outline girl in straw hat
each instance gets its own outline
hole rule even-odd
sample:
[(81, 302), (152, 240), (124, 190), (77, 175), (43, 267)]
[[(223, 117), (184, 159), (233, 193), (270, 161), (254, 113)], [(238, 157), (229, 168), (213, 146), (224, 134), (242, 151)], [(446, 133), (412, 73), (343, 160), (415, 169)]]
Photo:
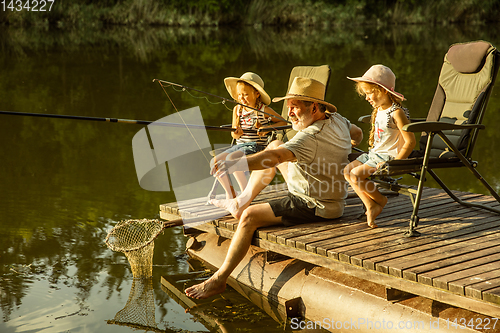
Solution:
[(405, 99), (403, 95), (395, 91), (395, 76), (391, 69), (383, 65), (374, 65), (361, 77), (347, 79), (355, 81), (357, 92), (367, 100), (373, 108), (371, 116), (371, 129), (369, 139), (369, 152), (362, 155), (345, 167), (344, 172), (345, 177), (363, 202), (366, 208), (367, 222), (369, 227), (376, 228), (375, 220), (387, 202), (387, 198), (378, 191), (373, 181), (366, 180), (371, 175), (387, 161), (394, 159), (404, 159), (408, 157), (414, 148), (416, 141), (413, 133), (401, 130), (403, 126), (409, 123), (409, 114), (407, 109), (402, 107), (400, 103)]
[[(264, 82), (259, 75), (248, 71), (239, 78), (233, 77), (224, 78), (225, 85), (232, 98), (242, 105), (237, 105), (233, 108), (232, 127), (238, 130), (231, 132), (232, 137), (236, 140), (236, 144), (229, 149), (218, 155), (214, 158), (213, 162), (229, 159), (237, 159), (244, 155), (253, 154), (263, 150), (267, 145), (272, 131), (264, 132), (258, 132), (259, 129), (286, 125), (286, 122), (273, 110), (269, 106), (271, 99), (264, 89)], [(226, 174), (217, 178), (225, 190), (227, 199), (235, 198), (236, 194), (230, 183), (229, 179)], [(238, 183), (239, 187), (243, 191), (247, 184), (245, 173), (241, 171), (233, 172), (233, 174)]]

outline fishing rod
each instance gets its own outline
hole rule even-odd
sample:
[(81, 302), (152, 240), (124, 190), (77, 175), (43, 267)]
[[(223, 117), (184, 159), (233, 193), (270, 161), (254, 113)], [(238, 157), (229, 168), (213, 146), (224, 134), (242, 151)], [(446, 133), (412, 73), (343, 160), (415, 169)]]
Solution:
[[(97, 121), (115, 123), (137, 124), (142, 125), (150, 125), (172, 127), (177, 127), (199, 129), (213, 130), (218, 131), (224, 131), (229, 132), (238, 130), (235, 128), (224, 126), (211, 126), (205, 125), (187, 124), (164, 122), (150, 121), (144, 120), (122, 119), (115, 118), (95, 117), (68, 115), (49, 114), (35, 113), (29, 113), (9, 111), (0, 111), (0, 114), (9, 115), (22, 116), (41, 117), (48, 118), (69, 119), (76, 120)], [(254, 133), (257, 131), (255, 130), (243, 130), (243, 132)], [(268, 129), (263, 129), (264, 132)]]
[[(228, 102), (243, 106), (244, 107), (264, 114), (271, 117), (276, 118), (276, 116), (261, 110), (254, 108), (248, 106), (240, 103), (234, 100), (230, 99), (210, 93), (183, 85), (163, 80), (155, 79), (153, 79), (153, 82), (157, 82), (175, 86), (185, 89), (187, 89), (208, 95), (217, 98), (221, 99), (225, 102)], [(291, 122), (283, 117), (278, 115), (278, 119), (279, 119), (288, 123), (289, 124), (291, 124)]]

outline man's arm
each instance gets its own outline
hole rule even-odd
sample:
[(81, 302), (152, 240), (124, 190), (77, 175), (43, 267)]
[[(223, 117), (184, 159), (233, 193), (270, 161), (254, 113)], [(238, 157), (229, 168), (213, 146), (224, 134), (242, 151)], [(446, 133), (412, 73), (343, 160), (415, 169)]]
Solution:
[(281, 146), (271, 149), (267, 149), (256, 154), (246, 156), (249, 171), (256, 170), (260, 170), (274, 167), (284, 162), (291, 162), (296, 161), (295, 155), (289, 150)]
[(351, 138), (351, 143), (353, 147), (354, 147), (360, 144), (363, 139), (363, 131), (357, 126), (353, 124), (351, 124), (350, 134)]
[[(272, 149), (267, 149), (258, 153), (246, 156), (232, 160), (228, 159), (220, 161), (216, 161), (212, 160), (211, 170), (211, 174), (217, 177), (221, 177), (232, 167), (236, 165), (236, 169), (232, 168), (231, 173), (240, 169), (243, 171), (248, 170), (248, 171), (265, 169), (274, 167), (284, 162), (291, 162), (296, 160), (295, 155), (289, 150), (280, 146)], [(248, 164), (248, 169), (245, 168)], [(244, 159), (247, 163), (242, 161)]]

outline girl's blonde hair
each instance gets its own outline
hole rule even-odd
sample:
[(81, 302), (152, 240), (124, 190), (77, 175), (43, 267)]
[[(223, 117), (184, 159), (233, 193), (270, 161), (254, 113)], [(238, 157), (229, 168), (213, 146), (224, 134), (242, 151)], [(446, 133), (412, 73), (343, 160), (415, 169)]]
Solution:
[[(387, 92), (385, 89), (378, 85), (373, 83), (365, 82), (361, 81), (356, 83), (355, 87), (358, 94), (363, 97), (365, 96), (365, 91), (370, 88), (374, 90), (379, 97), (381, 93), (382, 94), (387, 94), (393, 104), (400, 106), (402, 101), (392, 94)], [(370, 119), (371, 127), (368, 142), (369, 146), (373, 148), (374, 138), (374, 133), (375, 129), (374, 125), (376, 117), (378, 112), (378, 108), (374, 108), (371, 114), (371, 121)], [(365, 89), (363, 91), (363, 86)]]

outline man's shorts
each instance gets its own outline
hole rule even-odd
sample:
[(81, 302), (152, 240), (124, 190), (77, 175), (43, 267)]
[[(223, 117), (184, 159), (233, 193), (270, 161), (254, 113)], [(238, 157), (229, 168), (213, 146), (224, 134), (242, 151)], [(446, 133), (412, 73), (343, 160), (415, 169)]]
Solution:
[(356, 160), (371, 167), (377, 167), (378, 163), (382, 162), (386, 162), (391, 160), (395, 158), (394, 157), (388, 154), (380, 153), (375, 153), (370, 151), (370, 152), (360, 155)]
[(261, 151), (265, 149), (265, 145), (259, 145), (255, 142), (248, 142), (246, 143), (238, 144), (233, 146), (225, 151), (224, 152), (229, 154), (230, 153), (237, 151), (241, 151), (245, 154), (243, 155), (248, 155), (256, 153)]
[(282, 198), (269, 201), (269, 204), (274, 213), (276, 217), (281, 217), (282, 221), (285, 226), (291, 226), (311, 222), (331, 221), (333, 219), (328, 219), (315, 215), (315, 208), (309, 208), (306, 202), (302, 200), (298, 197), (288, 192), (288, 196)]

